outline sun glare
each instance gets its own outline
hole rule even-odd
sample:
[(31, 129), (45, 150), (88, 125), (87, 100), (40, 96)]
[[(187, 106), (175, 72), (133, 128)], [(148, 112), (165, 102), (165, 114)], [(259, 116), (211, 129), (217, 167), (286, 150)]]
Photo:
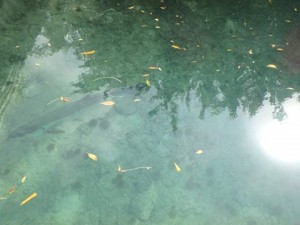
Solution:
[(259, 136), (261, 148), (271, 157), (277, 160), (288, 162), (300, 162), (300, 106), (298, 102), (296, 103), (290, 103), (284, 106), (288, 116), (284, 121), (277, 121), (273, 120), (262, 125)]

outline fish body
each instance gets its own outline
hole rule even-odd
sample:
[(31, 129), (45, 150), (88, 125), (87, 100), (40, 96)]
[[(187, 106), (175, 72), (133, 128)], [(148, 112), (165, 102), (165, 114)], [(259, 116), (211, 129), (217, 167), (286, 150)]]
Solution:
[(96, 104), (102, 96), (100, 93), (93, 93), (95, 94), (90, 94), (77, 101), (71, 102), (67, 104), (62, 107), (49, 112), (39, 118), (36, 119), (13, 130), (8, 136), (8, 138), (15, 138), (23, 136), (34, 132), (42, 128), (46, 125), (64, 118), (82, 110), (86, 108), (91, 105)]

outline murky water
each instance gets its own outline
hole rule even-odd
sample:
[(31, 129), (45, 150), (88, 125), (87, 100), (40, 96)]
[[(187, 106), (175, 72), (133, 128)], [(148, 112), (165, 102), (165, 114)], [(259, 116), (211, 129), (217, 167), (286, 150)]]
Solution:
[[(1, 110), (2, 114), (0, 156), (0, 224), (10, 225), (29, 224), (89, 224), (93, 225), (116, 224), (185, 224), (296, 225), (300, 223), (300, 153), (298, 136), (300, 108), (299, 100), (300, 76), (298, 53), (300, 49), (299, 26), (300, 22), (299, 5), (290, 1), (258, 1), (243, 4), (235, 3), (184, 1), (119, 2), (91, 1), (82, 2), (73, 0), (68, 2), (52, 1), (44, 5), (33, 5), (21, 22), (8, 23), (5, 35), (12, 39), (1, 39), (1, 45), (6, 45), (13, 56), (1, 70)], [(19, 40), (14, 39), (16, 29), (20, 26)]]

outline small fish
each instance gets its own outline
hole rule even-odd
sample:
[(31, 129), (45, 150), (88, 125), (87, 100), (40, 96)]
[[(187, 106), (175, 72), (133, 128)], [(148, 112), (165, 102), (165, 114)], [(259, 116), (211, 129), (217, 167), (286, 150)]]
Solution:
[(37, 193), (33, 192), (35, 193), (33, 193), (20, 203), (20, 207), (21, 206), (25, 204), (34, 198), (37, 197)]
[(182, 169), (178, 166), (179, 165), (174, 162), (174, 164), (176, 172), (180, 172), (181, 170)]
[(141, 99), (137, 99), (139, 98), (135, 99), (134, 98), (133, 102), (137, 102), (141, 101)]
[(95, 161), (97, 161), (97, 156), (94, 154), (87, 152), (87, 156), (91, 159)]
[(26, 176), (23, 176), (21, 180), (21, 181), (23, 184), (26, 180)]
[(97, 52), (94, 50), (90, 51), (88, 51), (80, 53), (83, 55), (88, 55), (95, 54)]
[(134, 9), (135, 7), (136, 6), (132, 6), (128, 7), (128, 9)]
[(160, 67), (156, 66), (149, 66), (148, 69), (153, 70), (157, 70), (162, 71), (162, 69)]
[(276, 69), (277, 69), (277, 66), (274, 64), (269, 64), (265, 67)]
[(99, 103), (104, 105), (107, 106), (111, 106), (115, 104), (115, 102), (111, 101), (106, 101), (101, 103)]
[(195, 154), (200, 154), (204, 153), (204, 151), (199, 149), (200, 150), (195, 150)]

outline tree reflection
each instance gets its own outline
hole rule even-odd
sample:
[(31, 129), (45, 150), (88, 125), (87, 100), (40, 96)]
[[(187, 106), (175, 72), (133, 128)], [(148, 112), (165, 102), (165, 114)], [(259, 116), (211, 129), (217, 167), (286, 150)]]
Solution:
[[(204, 1), (200, 3), (196, 1), (165, 1), (147, 2), (136, 5), (126, 1), (116, 5), (111, 2), (100, 1), (69, 6), (69, 11), (62, 19), (63, 24), (60, 28), (60, 33), (64, 33), (64, 37), (58, 36), (52, 27), (45, 27), (45, 34), (57, 48), (73, 48), (80, 59), (85, 61), (84, 67), (88, 68), (73, 85), (81, 92), (89, 92), (98, 90), (107, 85), (110, 89), (134, 86), (139, 83), (145, 83), (146, 79), (151, 80), (151, 86), (157, 90), (156, 94), (152, 98), (158, 102), (154, 108), (149, 110), (149, 114), (153, 115), (162, 110), (166, 111), (171, 118), (173, 129), (176, 130), (177, 124), (178, 99), (181, 99), (189, 108), (192, 95), (196, 96), (201, 104), (199, 111), (199, 117), (204, 118), (208, 110), (215, 115), (227, 109), (232, 117), (237, 117), (239, 108), (253, 117), (267, 100), (274, 106), (273, 116), (280, 120), (284, 118), (285, 114), (282, 103), (293, 94), (298, 92), (300, 85), (299, 78), (288, 73), (284, 63), (282, 52), (278, 50), (285, 47), (283, 34), (293, 27), (287, 24), (283, 19), (293, 16), (286, 8), (293, 9), (293, 3), (287, 3), (283, 6), (278, 4), (265, 3), (261, 6), (257, 3), (234, 4), (230, 6), (220, 1), (217, 5)], [(80, 52), (95, 49), (97, 54), (90, 56), (82, 56)], [(162, 68), (162, 72), (149, 70), (147, 66), (158, 66)], [(277, 68), (267, 68), (267, 64), (275, 64)], [(275, 15), (276, 10), (282, 12)], [(258, 17), (261, 13), (265, 17)]]

